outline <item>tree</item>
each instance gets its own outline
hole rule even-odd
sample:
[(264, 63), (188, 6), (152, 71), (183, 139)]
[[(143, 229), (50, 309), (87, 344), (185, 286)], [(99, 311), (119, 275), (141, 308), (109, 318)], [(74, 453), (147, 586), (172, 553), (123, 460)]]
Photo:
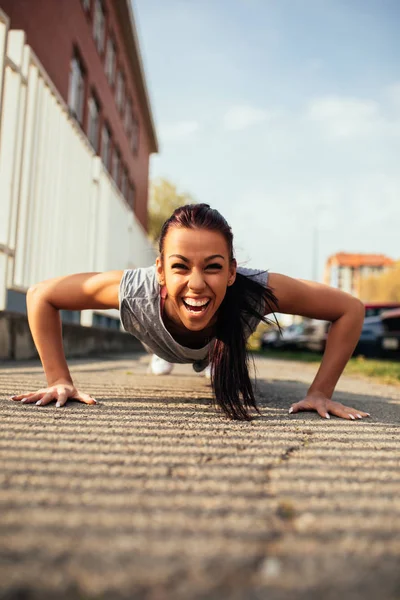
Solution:
[(162, 226), (166, 220), (170, 217), (174, 210), (180, 206), (188, 204), (192, 204), (196, 202), (190, 194), (185, 192), (179, 192), (176, 185), (163, 178), (159, 178), (151, 182), (150, 188), (149, 211), (149, 221), (148, 232), (149, 236), (153, 241), (157, 241), (160, 235)]
[(360, 298), (365, 302), (400, 302), (400, 261), (397, 261), (394, 266), (381, 274), (364, 278), (361, 278)]

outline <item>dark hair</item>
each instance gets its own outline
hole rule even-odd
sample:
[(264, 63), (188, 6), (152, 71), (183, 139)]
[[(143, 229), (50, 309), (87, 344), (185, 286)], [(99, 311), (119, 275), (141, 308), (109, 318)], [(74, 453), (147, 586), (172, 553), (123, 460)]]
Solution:
[[(235, 282), (227, 288), (226, 294), (218, 311), (215, 342), (210, 354), (211, 368), (211, 381), (216, 403), (229, 418), (239, 420), (252, 420), (248, 410), (252, 408), (259, 414), (248, 370), (249, 357), (246, 348), (247, 337), (250, 332), (249, 317), (255, 317), (267, 323), (272, 322), (263, 315), (274, 312), (272, 306), (278, 307), (278, 301), (272, 290), (247, 276), (237, 273)], [(162, 258), (165, 237), (170, 227), (192, 228), (219, 231), (224, 237), (227, 243), (231, 262), (234, 258), (233, 235), (230, 226), (220, 213), (206, 204), (189, 204), (176, 209), (170, 218), (163, 225), (159, 241), (159, 250)]]

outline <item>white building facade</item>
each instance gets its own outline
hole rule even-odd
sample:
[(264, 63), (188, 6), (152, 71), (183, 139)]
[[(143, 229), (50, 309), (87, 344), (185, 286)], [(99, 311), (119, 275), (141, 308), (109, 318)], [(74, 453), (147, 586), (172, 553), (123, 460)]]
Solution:
[[(25, 312), (25, 293), (31, 285), (47, 279), (77, 272), (98, 272), (152, 265), (155, 261), (156, 251), (138, 220), (125, 202), (124, 198), (74, 119), (30, 47), (25, 42), (24, 31), (10, 31), (6, 15), (0, 11), (0, 311)], [(62, 321), (71, 321), (85, 326), (100, 325), (120, 329), (118, 311), (85, 311), (73, 314), (63, 310)]]

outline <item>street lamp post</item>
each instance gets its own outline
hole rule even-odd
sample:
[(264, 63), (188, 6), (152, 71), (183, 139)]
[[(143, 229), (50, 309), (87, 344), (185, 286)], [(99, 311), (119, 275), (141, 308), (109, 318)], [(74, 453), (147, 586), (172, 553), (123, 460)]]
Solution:
[[(313, 252), (312, 261), (313, 265), (312, 274), (313, 281), (318, 281), (318, 220), (317, 222), (314, 226), (313, 233)], [(317, 220), (318, 218), (318, 213), (317, 215)]]
[(315, 210), (315, 214), (313, 223), (312, 242), (312, 279), (318, 283), (318, 273), (319, 251), (319, 244), (320, 222), (320, 216), (322, 212), (328, 208), (326, 204), (319, 204)]

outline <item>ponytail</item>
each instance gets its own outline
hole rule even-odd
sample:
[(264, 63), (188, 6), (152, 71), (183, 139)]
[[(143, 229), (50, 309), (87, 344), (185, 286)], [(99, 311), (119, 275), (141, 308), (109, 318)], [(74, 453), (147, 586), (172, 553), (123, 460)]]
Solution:
[(278, 302), (272, 290), (247, 276), (237, 273), (235, 283), (228, 288), (224, 299), (219, 310), (215, 343), (211, 355), (211, 381), (216, 403), (227, 417), (236, 420), (252, 421), (249, 410), (253, 409), (259, 414), (249, 373), (249, 358), (246, 346), (247, 338), (252, 332), (249, 319), (254, 317), (266, 323), (273, 323), (263, 315), (274, 312), (272, 306), (278, 307)]

